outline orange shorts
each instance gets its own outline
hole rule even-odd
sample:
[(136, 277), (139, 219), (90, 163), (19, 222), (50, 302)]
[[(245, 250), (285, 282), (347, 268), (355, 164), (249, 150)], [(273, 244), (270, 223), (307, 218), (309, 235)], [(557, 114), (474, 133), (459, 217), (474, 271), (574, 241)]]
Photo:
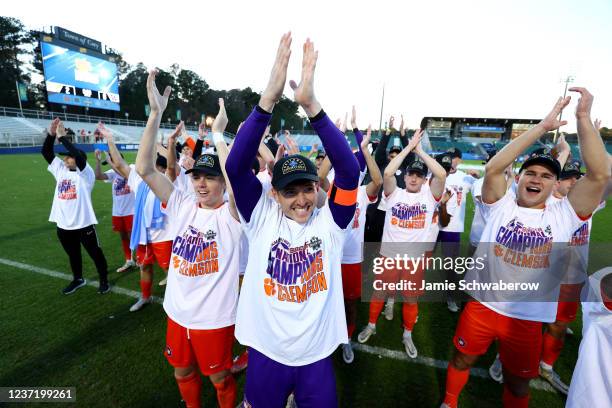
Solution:
[(356, 263), (354, 264), (341, 264), (341, 268), (343, 289), (344, 298), (348, 300), (355, 300), (361, 298), (361, 263)]
[(168, 318), (167, 327), (166, 345), (164, 354), (170, 364), (176, 368), (183, 368), (197, 365), (203, 375), (208, 376), (231, 368), (232, 364), (232, 349), (234, 341), (234, 325), (229, 326), (222, 328), (206, 330), (196, 330), (188, 329)]
[(500, 359), (505, 369), (514, 375), (525, 378), (534, 378), (539, 375), (538, 370), (541, 353), (542, 337), (542, 322), (523, 320), (504, 316), (490, 309), (476, 301), (469, 301), (461, 314), (453, 341), (455, 346), (460, 352), (470, 355), (481, 355), (486, 352), (493, 340), (498, 339)]
[(169, 267), (173, 241), (161, 241), (163, 242), (148, 243), (145, 245), (139, 245), (136, 252), (137, 262), (141, 265), (151, 265), (156, 261), (161, 268), (167, 270)]
[[(394, 291), (390, 290), (380, 290), (374, 289), (373, 295), (373, 299), (386, 298), (388, 294), (398, 292), (404, 297), (404, 299), (421, 296), (424, 292), (424, 289), (421, 289), (424, 276), (423, 264), (419, 263), (414, 270), (409, 266), (405, 269), (399, 269), (394, 267), (388, 268), (384, 265), (388, 258), (381, 256), (382, 260), (381, 265), (384, 269), (382, 273), (374, 277), (375, 280), (380, 280), (385, 284), (396, 284), (400, 283), (404, 285), (402, 289)], [(411, 286), (407, 286), (409, 282)]]
[(133, 215), (126, 216), (112, 216), (112, 230), (116, 232), (131, 232), (132, 230), (133, 219)]

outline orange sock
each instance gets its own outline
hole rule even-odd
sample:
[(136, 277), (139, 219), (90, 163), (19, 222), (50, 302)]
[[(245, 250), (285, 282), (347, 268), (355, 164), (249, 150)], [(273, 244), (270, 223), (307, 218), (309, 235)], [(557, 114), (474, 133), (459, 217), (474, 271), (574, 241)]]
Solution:
[(563, 347), (564, 342), (554, 337), (547, 332), (543, 336), (542, 347), (541, 360), (552, 367), (558, 358)]
[(347, 324), (347, 328), (348, 336), (349, 340), (350, 340), (355, 330), (356, 326), (354, 323), (349, 323), (351, 324)]
[(236, 383), (234, 377), (230, 374), (224, 378), (221, 382), (213, 384), (217, 392), (217, 398), (220, 408), (234, 408), (237, 394), (237, 388)]
[(369, 323), (376, 324), (379, 315), (384, 307), (384, 301), (374, 300), (372, 299), (370, 303), (369, 312)]
[(402, 308), (403, 324), (406, 330), (412, 331), (416, 322), (418, 314), (418, 303), (404, 303)]
[(504, 387), (502, 399), (504, 408), (528, 408), (529, 402), (529, 393), (525, 396), (521, 397), (516, 396), (510, 391), (506, 385)]
[(150, 298), (152, 289), (152, 281), (147, 281), (141, 280), (140, 282), (141, 292), (143, 299), (147, 299)]
[(463, 370), (459, 370), (453, 366), (453, 364), (449, 362), (447, 370), (446, 389), (445, 397), (444, 402), (446, 404), (451, 408), (456, 408), (458, 403), (458, 398), (462, 390), (468, 381), (469, 377), (469, 369)]
[(125, 257), (126, 261), (128, 261), (132, 259), (132, 255), (131, 250), (129, 244), (130, 244), (130, 240), (128, 239), (126, 240), (122, 240), (122, 247)]
[(200, 408), (201, 404), (200, 402), (201, 398), (201, 387), (202, 381), (199, 373), (194, 370), (191, 374), (186, 377), (176, 378), (177, 383), (182, 399), (185, 401), (187, 408)]

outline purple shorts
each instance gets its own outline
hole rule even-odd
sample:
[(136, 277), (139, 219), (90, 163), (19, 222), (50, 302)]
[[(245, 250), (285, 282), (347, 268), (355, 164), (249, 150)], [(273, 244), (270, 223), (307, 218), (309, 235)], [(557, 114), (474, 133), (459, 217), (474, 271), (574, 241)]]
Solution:
[(256, 408), (284, 408), (290, 394), (294, 393), (296, 405), (300, 408), (314, 407), (318, 408), (337, 407), (336, 385), (333, 364), (331, 356), (310, 364), (302, 366), (288, 366), (275, 361), (267, 357), (253, 348), (249, 348), (249, 360), (246, 375), (246, 381), (244, 393), (244, 406)]

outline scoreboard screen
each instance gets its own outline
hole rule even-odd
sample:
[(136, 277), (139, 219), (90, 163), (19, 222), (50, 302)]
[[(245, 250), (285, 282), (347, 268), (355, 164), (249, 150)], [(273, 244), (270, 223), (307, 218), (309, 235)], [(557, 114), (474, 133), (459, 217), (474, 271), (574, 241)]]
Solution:
[(103, 54), (82, 53), (70, 48), (50, 42), (41, 41), (42, 56), (48, 101), (54, 103), (120, 111), (119, 96), (119, 88), (117, 66), (114, 62), (107, 60)]

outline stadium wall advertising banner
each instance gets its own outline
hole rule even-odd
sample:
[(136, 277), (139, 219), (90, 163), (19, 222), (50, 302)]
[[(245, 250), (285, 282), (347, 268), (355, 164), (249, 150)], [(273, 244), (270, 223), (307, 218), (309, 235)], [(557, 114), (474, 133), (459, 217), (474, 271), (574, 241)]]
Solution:
[(44, 73), (49, 102), (54, 103), (80, 106), (119, 111), (120, 107), (119, 100), (119, 89), (117, 67), (115, 63), (104, 59), (104, 55), (95, 56), (73, 50), (68, 46), (61, 45), (56, 42), (41, 41), (41, 45)]

